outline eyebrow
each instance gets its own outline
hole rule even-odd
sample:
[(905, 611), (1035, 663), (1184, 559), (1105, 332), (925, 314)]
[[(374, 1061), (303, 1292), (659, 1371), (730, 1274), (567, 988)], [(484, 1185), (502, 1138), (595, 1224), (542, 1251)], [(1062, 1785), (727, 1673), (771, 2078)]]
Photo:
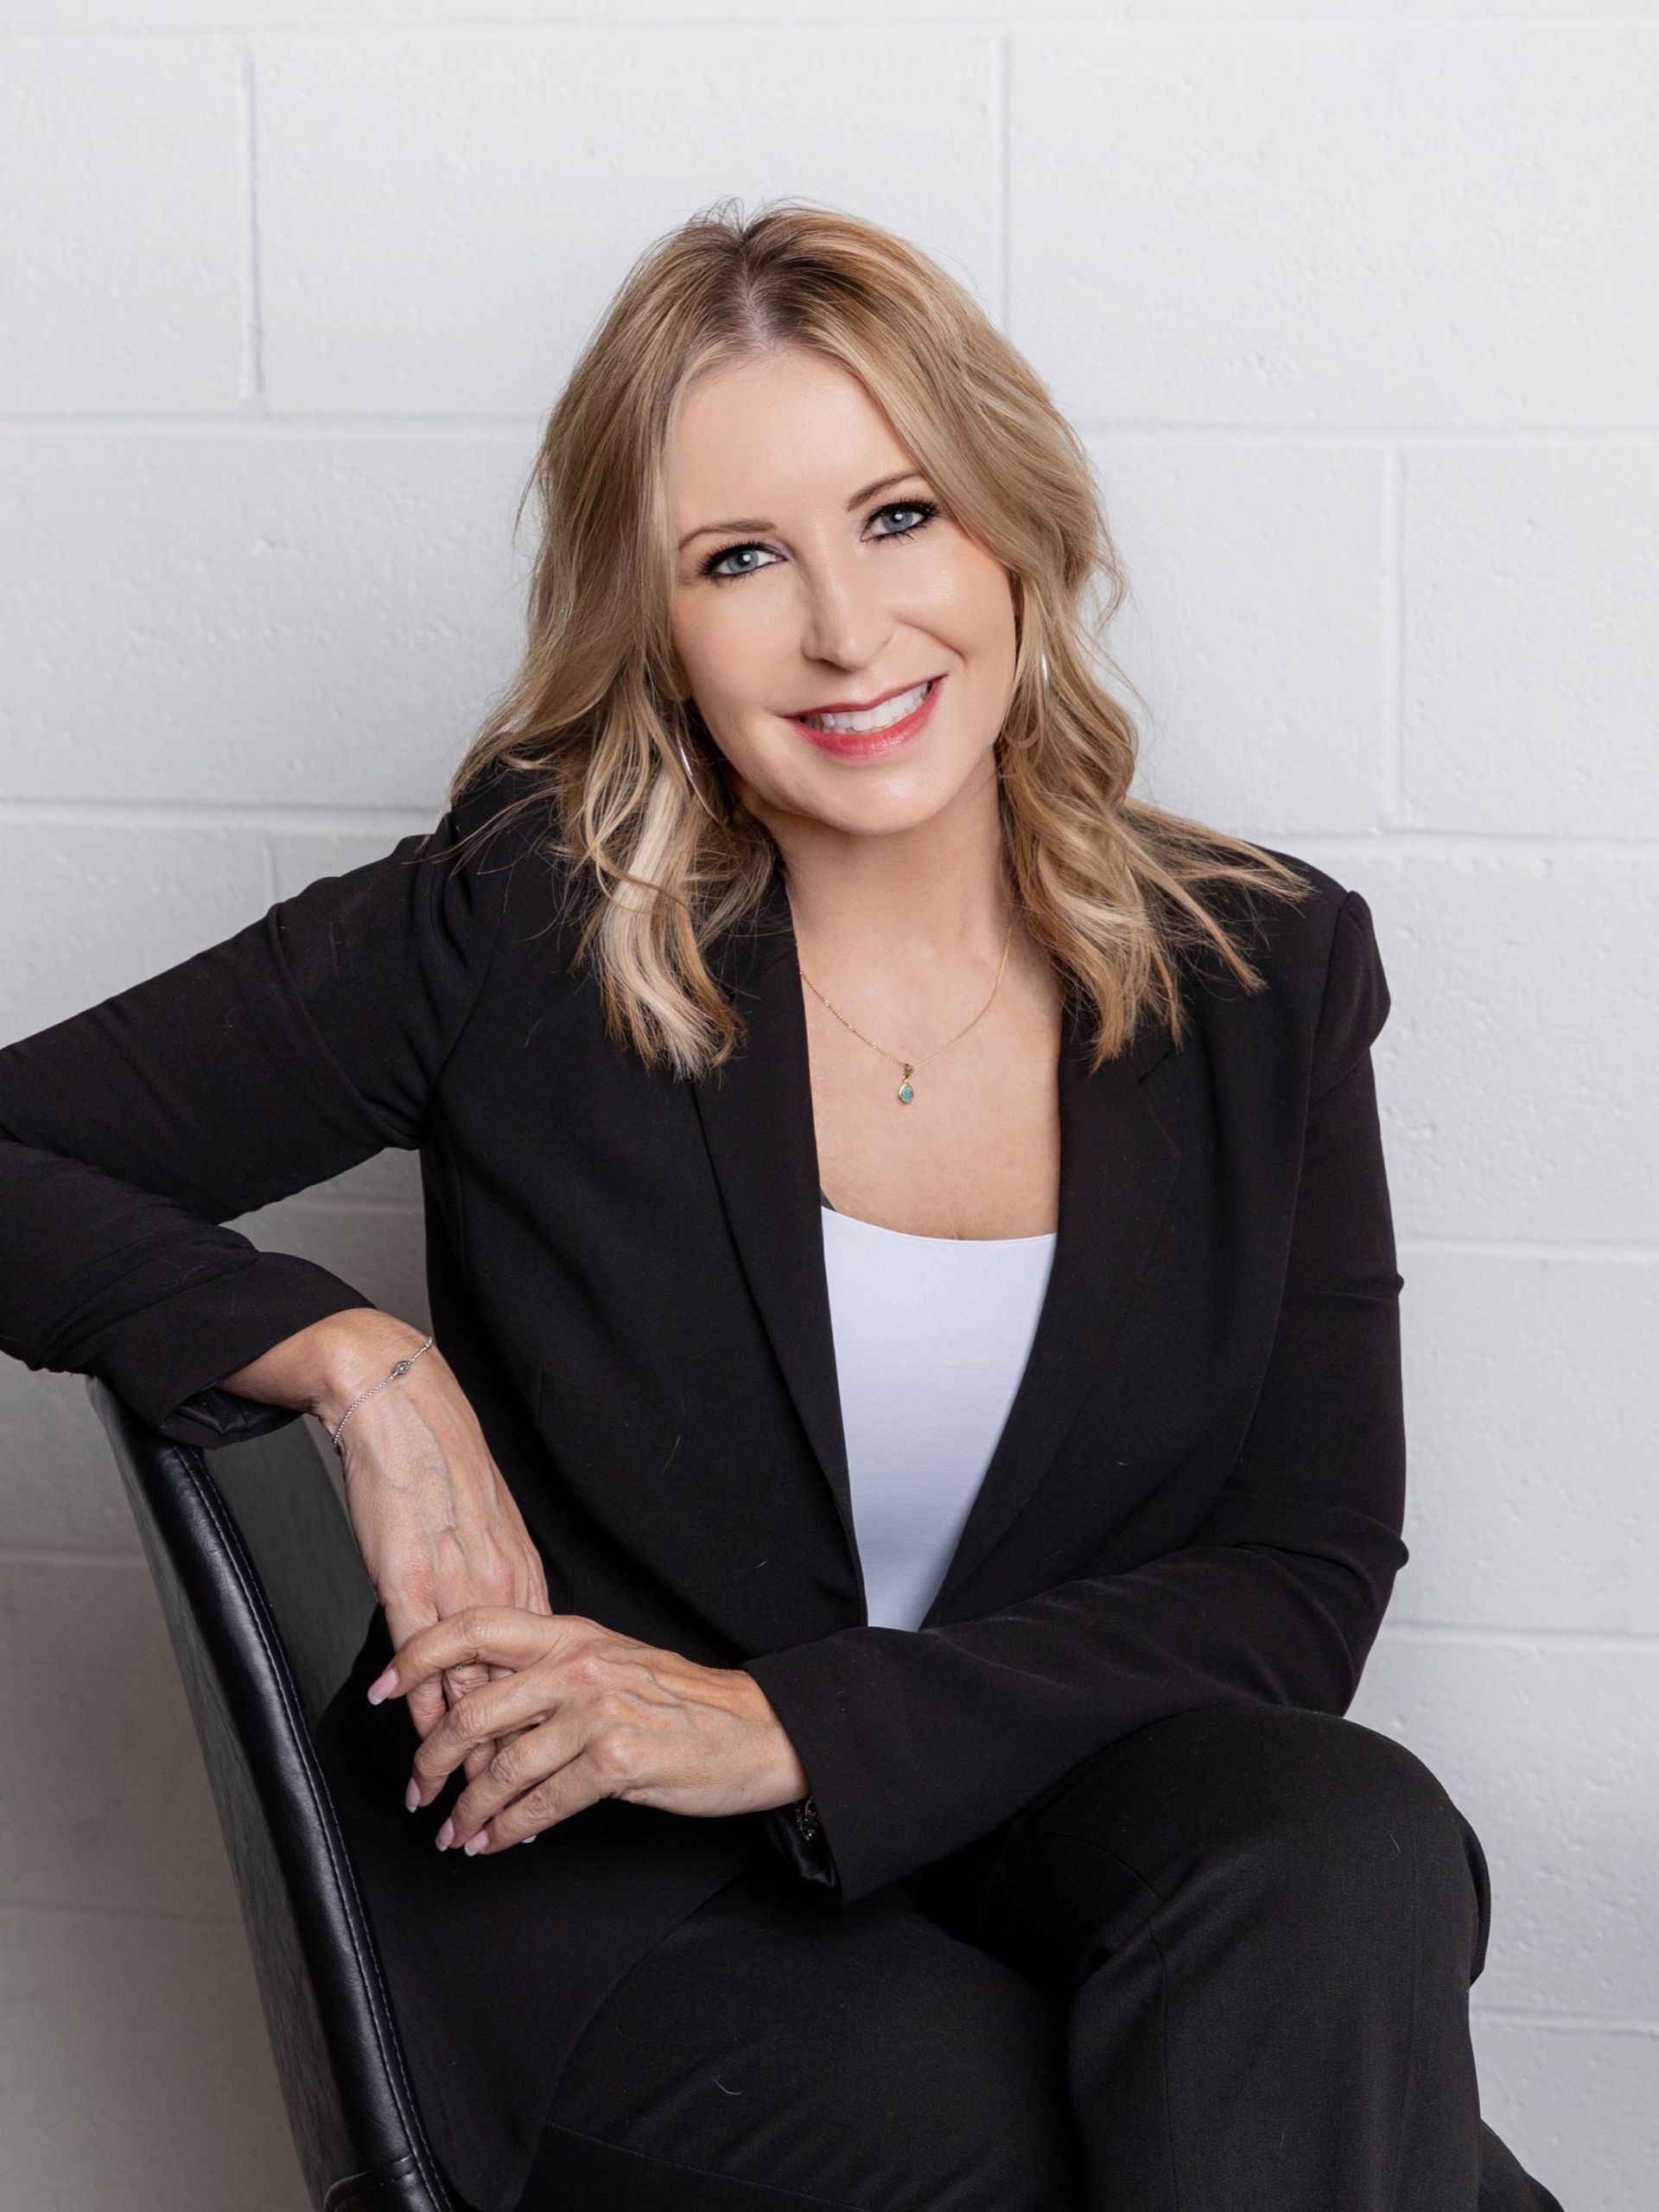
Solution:
[[(698, 536), (733, 531), (766, 532), (775, 530), (776, 525), (765, 518), (740, 518), (699, 526), (686, 533), (678, 543), (680, 551)], [(876, 480), (853, 494), (846, 503), (848, 511), (851, 512), (879, 491), (922, 475), (923, 472), (914, 468), (907, 468)]]

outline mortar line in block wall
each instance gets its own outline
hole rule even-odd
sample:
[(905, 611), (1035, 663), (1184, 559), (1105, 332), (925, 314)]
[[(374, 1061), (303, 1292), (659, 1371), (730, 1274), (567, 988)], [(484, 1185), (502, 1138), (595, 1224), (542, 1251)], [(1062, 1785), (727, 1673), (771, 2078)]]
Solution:
[(103, 1905), (93, 1903), (0, 1897), (0, 1921), (10, 1913), (45, 1918), (148, 1922), (169, 1926), (233, 1929), (243, 1925), (240, 1912), (188, 1913), (149, 1905)]
[(1238, 447), (1313, 446), (1342, 448), (1375, 447), (1402, 449), (1466, 447), (1602, 446), (1642, 449), (1659, 444), (1659, 425), (1643, 423), (1610, 425), (1467, 423), (1446, 425), (1381, 422), (1344, 423), (1159, 421), (1128, 418), (1092, 420), (1074, 410), (1071, 417), (1081, 438), (1155, 447), (1164, 443), (1218, 444)]
[(1316, 850), (1350, 859), (1370, 856), (1394, 859), (1503, 859), (1528, 863), (1560, 858), (1659, 859), (1659, 836), (1639, 835), (1622, 836), (1603, 833), (1570, 833), (1413, 828), (1381, 832), (1328, 831), (1309, 827), (1298, 830), (1258, 825), (1243, 828), (1239, 834), (1296, 847), (1312, 859)]
[[(192, 801), (173, 798), (108, 800), (64, 796), (51, 798), (0, 797), (0, 824), (81, 828), (122, 827), (215, 830), (242, 829), (258, 834), (307, 836), (332, 833), (397, 837), (429, 828), (442, 811), (437, 796), (429, 804), (344, 800), (308, 803), (289, 800)], [(1230, 817), (1222, 825), (1239, 835), (1295, 850), (1310, 859), (1451, 860), (1510, 861), (1524, 864), (1558, 859), (1659, 860), (1659, 836), (1413, 828), (1384, 831), (1339, 831), (1243, 822)]]
[(1403, 709), (1406, 645), (1404, 556), (1404, 504), (1407, 494), (1407, 458), (1403, 448), (1395, 448), (1383, 456), (1381, 481), (1379, 618), (1382, 632), (1381, 682), (1382, 820), (1389, 830), (1400, 827), (1406, 817)]
[(1402, 1230), (1396, 1238), (1400, 1256), (1461, 1256), (1576, 1264), (1606, 1262), (1649, 1266), (1659, 1260), (1659, 1243), (1650, 1239), (1560, 1239), (1459, 1236)]
[(1471, 2018), (1493, 2025), (1541, 2029), (1566, 2033), (1605, 2033), (1644, 2037), (1659, 2037), (1659, 2021), (1638, 2017), (1556, 2012), (1512, 2006), (1487, 2006), (1471, 1999), (1470, 2008)]
[(1659, 1636), (1652, 1632), (1476, 1624), (1428, 1623), (1385, 1618), (1379, 1629), (1378, 1640), (1423, 1645), (1445, 1643), (1533, 1652), (1541, 1649), (1583, 1655), (1659, 1657)]
[[(1161, 31), (1382, 31), (1427, 36), (1449, 29), (1531, 29), (1579, 30), (1586, 26), (1648, 29), (1653, 18), (1644, 9), (1588, 6), (1582, 10), (1536, 10), (1524, 7), (1402, 16), (1398, 10), (1343, 15), (1336, 22), (1319, 6), (1255, 11), (1242, 20), (1236, 10), (1197, 9), (1158, 16), (1154, 28)], [(620, 22), (605, 0), (594, 0), (589, 14), (569, 13), (558, 22), (544, 23), (512, 16), (471, 17), (455, 23), (340, 20), (337, 11), (257, 29), (258, 43), (464, 43), (472, 39), (551, 43), (607, 32), (620, 39), (639, 32), (676, 28), (680, 19), (664, 0), (656, 16), (642, 11)], [(92, 39), (138, 44), (226, 45), (243, 29), (242, 25), (151, 26), (86, 22), (67, 27), (43, 16), (38, 22), (10, 22), (0, 33), (0, 46), (8, 39), (65, 41)], [(890, 21), (884, 12), (872, 6), (861, 17), (823, 4), (775, 24), (741, 13), (696, 17), (697, 31), (728, 30), (783, 41), (797, 33)], [(1013, 27), (1035, 40), (1096, 29), (1086, 19), (1059, 17), (1031, 29), (1015, 7), (969, 11), (966, 29)], [(934, 18), (924, 16), (893, 21), (891, 27), (921, 33), (935, 27)], [(1104, 32), (1144, 28), (1139, 19), (1107, 19)]]
[[(1081, 438), (1134, 447), (1214, 443), (1236, 448), (1313, 447), (1391, 449), (1480, 447), (1517, 448), (1558, 446), (1640, 450), (1659, 447), (1659, 425), (1605, 426), (1472, 424), (1450, 427), (1381, 423), (1335, 425), (1296, 422), (1281, 424), (1166, 423), (1087, 419), (1075, 413), (1071, 418)], [(0, 436), (147, 435), (385, 438), (499, 435), (534, 443), (544, 425), (544, 414), (509, 410), (494, 413), (457, 412), (378, 414), (370, 411), (270, 410), (255, 417), (228, 408), (216, 414), (0, 412)]]
[(243, 195), (245, 305), (244, 373), (245, 379), (243, 397), (263, 413), (264, 405), (264, 344), (258, 180), (259, 169), (256, 78), (251, 45), (244, 44), (238, 56), (240, 149), (244, 162)]
[(0, 1544), (0, 1567), (16, 1566), (36, 1567), (86, 1567), (123, 1571), (148, 1566), (143, 1549), (136, 1548), (130, 1553), (68, 1547), (35, 1548)]
[(0, 414), (0, 438), (145, 435), (209, 439), (222, 436), (274, 440), (328, 436), (394, 443), (416, 437), (428, 442), (474, 440), (488, 435), (533, 445), (542, 429), (540, 418), (518, 415), (469, 416), (273, 414), (262, 397), (263, 412), (256, 416), (231, 410), (211, 416)]
[(1005, 336), (1010, 335), (1012, 250), (1011, 172), (1012, 168), (1011, 82), (1013, 62), (1011, 39), (1006, 34), (994, 39), (991, 49), (991, 99), (995, 119), (992, 141), (992, 194), (995, 223), (994, 249), (993, 302), (996, 322)]
[(429, 807), (342, 801), (336, 804), (246, 801), (221, 803), (137, 799), (113, 803), (98, 800), (0, 798), (0, 825), (59, 826), (68, 829), (130, 828), (148, 833), (170, 830), (219, 832), (240, 830), (261, 837), (340, 836), (386, 837), (393, 842), (404, 836), (429, 828), (442, 811), (440, 801)]
[[(338, 1221), (365, 1220), (419, 1223), (424, 1219), (423, 1204), (418, 1199), (408, 1201), (338, 1197), (331, 1198), (320, 1198), (315, 1186), (273, 1202), (273, 1210), (279, 1205), (285, 1216), (314, 1214)], [(403, 1157), (412, 1160), (413, 1154), (404, 1154)]]

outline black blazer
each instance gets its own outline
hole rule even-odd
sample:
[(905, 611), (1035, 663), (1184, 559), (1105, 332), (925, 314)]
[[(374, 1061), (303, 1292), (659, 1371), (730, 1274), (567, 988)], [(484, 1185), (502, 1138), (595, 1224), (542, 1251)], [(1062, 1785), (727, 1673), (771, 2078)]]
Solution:
[(416, 1735), (403, 1700), (370, 1708), (361, 1691), (391, 1651), (380, 1611), (322, 1732), (430, 2132), (456, 2186), (483, 2212), (507, 2212), (523, 2181), (556, 2069), (611, 1985), (644, 1950), (733, 1872), (773, 1851), (854, 1901), (968, 1844), (1097, 1749), (1166, 1713), (1221, 1700), (1345, 1712), (1406, 1554), (1396, 1264), (1369, 1050), (1389, 1002), (1365, 900), (1300, 860), (1313, 897), (1262, 904), (1255, 953), (1270, 988), (1249, 996), (1208, 951), (1182, 969), (1192, 1033), (1179, 1050), (1149, 1018), (1122, 1055), (1087, 1076), (1087, 1039), (1068, 1014), (1059, 1065), (1063, 1163), (1057, 1254), (1027, 1371), (942, 1588), (918, 1631), (868, 1625), (850, 1514), (825, 1278), (803, 1001), (786, 897), (775, 879), (760, 925), (721, 938), (714, 962), (751, 1025), (739, 1058), (696, 1084), (652, 1071), (606, 1039), (592, 976), (574, 975), (554, 868), (512, 827), (456, 855), (454, 842), (521, 786), (499, 770), (423, 840), (301, 890), (222, 943), (0, 1052), (0, 1346), (32, 1367), (101, 1374), (163, 1434), (207, 1448), (296, 1417), (225, 1392), (217, 1380), (325, 1313), (373, 1301), (334, 1274), (222, 1225), (391, 1147), (420, 1148), (432, 1321), (544, 1559), (551, 1603), (714, 1664), (749, 1667), (802, 1756), (823, 1827), (809, 1849), (784, 1814), (698, 1820), (607, 1801), (497, 1859), (435, 1851), (436, 1808), (411, 1819), (401, 1800)]

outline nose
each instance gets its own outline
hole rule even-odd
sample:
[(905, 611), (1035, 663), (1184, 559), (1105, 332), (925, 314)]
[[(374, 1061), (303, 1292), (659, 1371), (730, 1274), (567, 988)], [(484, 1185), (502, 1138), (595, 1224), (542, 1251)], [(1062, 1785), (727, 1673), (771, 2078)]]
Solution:
[(804, 658), (851, 671), (876, 664), (896, 623), (887, 583), (879, 573), (880, 553), (866, 546), (822, 548), (815, 557), (798, 565), (804, 581), (800, 602), (801, 649)]

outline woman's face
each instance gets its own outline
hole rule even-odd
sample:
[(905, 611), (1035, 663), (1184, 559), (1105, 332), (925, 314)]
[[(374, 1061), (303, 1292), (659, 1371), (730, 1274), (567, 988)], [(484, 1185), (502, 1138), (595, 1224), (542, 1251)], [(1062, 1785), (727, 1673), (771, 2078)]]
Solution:
[(668, 484), (677, 556), (671, 631), (681, 677), (730, 768), (740, 798), (760, 817), (802, 816), (851, 833), (890, 834), (922, 825), (982, 780), (1011, 696), (1015, 655), (1014, 604), (1008, 572), (948, 515), (858, 378), (821, 355), (795, 346), (705, 374), (685, 393), (668, 450)]

